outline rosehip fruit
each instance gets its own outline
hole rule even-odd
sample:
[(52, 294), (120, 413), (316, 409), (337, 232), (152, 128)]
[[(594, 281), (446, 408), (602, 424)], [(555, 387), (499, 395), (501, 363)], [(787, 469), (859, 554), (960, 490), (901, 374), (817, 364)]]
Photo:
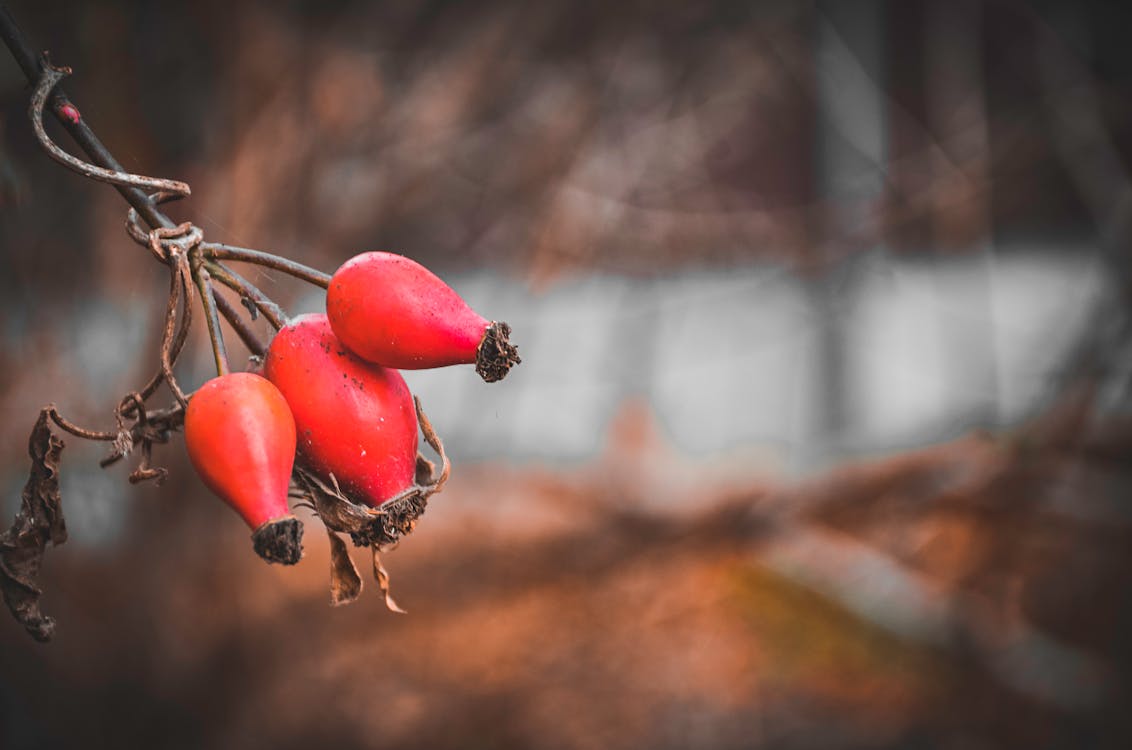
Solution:
[(230, 373), (207, 381), (190, 399), (184, 418), (185, 443), (192, 464), (208, 488), (237, 511), (254, 531), (253, 540), (256, 552), (270, 562), (296, 563), (301, 556), (302, 525), (289, 513), (288, 492), (296, 446), (296, 427), (286, 400), (277, 388), (265, 378), (251, 373)]
[(426, 268), (406, 257), (386, 252), (366, 252), (349, 260), (332, 276), (327, 293), (327, 314), (334, 333), (353, 353), (370, 362), (397, 369), (422, 369), (475, 362), (477, 371), (486, 382), (501, 380), (513, 365), (520, 362), (517, 350), (508, 340), (511, 330), (506, 323), (488, 321), (475, 312), (457, 293)]
[(276, 333), (265, 358), (264, 374), (280, 390), (290, 406), (299, 433), (298, 450), (305, 466), (329, 483), (331, 474), (343, 490), (374, 508), (413, 485), (415, 478), (418, 424), (413, 399), (403, 378), (398, 371), (367, 362), (347, 350), (333, 333), (325, 314), (302, 315)]

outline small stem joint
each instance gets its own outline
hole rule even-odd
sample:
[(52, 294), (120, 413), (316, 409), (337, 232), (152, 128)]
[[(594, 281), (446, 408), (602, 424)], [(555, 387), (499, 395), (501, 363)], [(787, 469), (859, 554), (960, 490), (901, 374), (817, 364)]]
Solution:
[(189, 258), (192, 251), (203, 242), (203, 231), (189, 222), (185, 222), (175, 227), (169, 228), (160, 227), (152, 230), (146, 234), (145, 244), (157, 260), (169, 265), (177, 264), (182, 258)]

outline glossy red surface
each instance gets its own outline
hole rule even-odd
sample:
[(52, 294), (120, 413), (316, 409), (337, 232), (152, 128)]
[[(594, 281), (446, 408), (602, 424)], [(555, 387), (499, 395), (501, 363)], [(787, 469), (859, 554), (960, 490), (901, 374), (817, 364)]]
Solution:
[(475, 362), (477, 349), (489, 322), (472, 310), (458, 294), (425, 267), (403, 256), (382, 252), (368, 252), (354, 257), (341, 266), (331, 280), (327, 295), (327, 311), (330, 324), (338, 338), (353, 352), (367, 361), (400, 369), (421, 369)]
[(406, 384), (398, 371), (369, 363), (348, 352), (331, 330), (325, 314), (302, 315), (277, 333), (266, 356), (264, 373), (281, 391), (291, 408), (298, 431), (298, 450), (305, 464), (327, 481), (332, 473), (344, 491), (375, 507), (408, 487), (414, 481), (418, 428), (413, 400)]
[(266, 522), (289, 514), (288, 489), (296, 449), (296, 427), (286, 400), (277, 388), (263, 377), (250, 373), (231, 373), (208, 381), (191, 397), (185, 416), (185, 442), (191, 462), (209, 489), (235, 509), (254, 530)]

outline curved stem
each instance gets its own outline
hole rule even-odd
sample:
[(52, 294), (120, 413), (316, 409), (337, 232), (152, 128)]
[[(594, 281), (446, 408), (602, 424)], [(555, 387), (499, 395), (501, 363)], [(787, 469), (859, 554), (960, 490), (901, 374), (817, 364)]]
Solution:
[(54, 160), (88, 178), (124, 187), (148, 188), (176, 193), (187, 196), (191, 193), (190, 187), (183, 182), (127, 173), (94, 165), (83, 161), (64, 151), (55, 144), (46, 133), (43, 122), (43, 112), (51, 92), (59, 81), (71, 73), (71, 69), (52, 66), (47, 60), (45, 53), (39, 82), (32, 98), (29, 112), (35, 133), (41, 145)]
[[(56, 89), (49, 99), (50, 109), (58, 121), (92, 160), (96, 164), (119, 173), (126, 173), (124, 169), (86, 123), (77, 107), (72, 104), (62, 90)], [(41, 81), (41, 63), (28, 41), (5, 6), (0, 3), (0, 37), (9, 49), (23, 71), (29, 83), (35, 85)], [(116, 189), (141, 215), (151, 227), (173, 227), (173, 222), (161, 212), (143, 190), (133, 186), (115, 185)]]
[[(168, 353), (170, 364), (175, 363), (181, 352), (186, 341), (192, 320), (192, 305), (184, 305), (180, 328), (171, 342)], [(152, 395), (165, 379), (165, 371), (163, 367), (158, 370), (138, 393), (143, 401)], [(171, 290), (167, 306), (165, 318), (165, 325), (168, 330), (175, 322), (176, 318), (178, 297)], [(125, 409), (122, 413), (127, 414), (133, 410), (129, 404), (122, 404)], [(163, 346), (167, 338), (168, 334), (163, 334)], [(180, 279), (180, 275), (175, 273), (176, 278)]]
[(227, 356), (209, 272), (202, 264), (193, 264), (192, 275), (200, 293), (202, 306), (204, 308), (208, 332), (213, 352), (217, 375), (222, 376), (230, 372)]
[(81, 427), (67, 420), (57, 411), (56, 407), (52, 404), (48, 409), (48, 414), (54, 423), (62, 429), (71, 434), (81, 438), (98, 441), (115, 441), (119, 434), (111, 432), (92, 430)]
[(277, 331), (288, 323), (288, 318), (281, 308), (273, 301), (265, 295), (253, 284), (218, 262), (204, 261), (213, 278), (239, 294), (243, 297), (251, 300)]
[(328, 287), (331, 276), (318, 270), (270, 253), (218, 243), (204, 242), (201, 246), (207, 258), (215, 260), (233, 260), (250, 263), (278, 270), (324, 289)]
[(252, 354), (263, 357), (267, 350), (267, 346), (255, 333), (238, 312), (222, 295), (216, 294), (214, 289), (213, 297), (220, 313), (229, 325), (236, 333), (243, 343)]
[(177, 382), (172, 369), (175, 358), (173, 354), (175, 319), (175, 308), (183, 292), (185, 298), (183, 307), (187, 318), (192, 302), (192, 287), (187, 275), (186, 261), (182, 260), (175, 264), (171, 270), (171, 281), (169, 310), (174, 311), (173, 315), (167, 314), (161, 349), (161, 368), (162, 374), (170, 390), (181, 406), (186, 406), (188, 401), (186, 396)]

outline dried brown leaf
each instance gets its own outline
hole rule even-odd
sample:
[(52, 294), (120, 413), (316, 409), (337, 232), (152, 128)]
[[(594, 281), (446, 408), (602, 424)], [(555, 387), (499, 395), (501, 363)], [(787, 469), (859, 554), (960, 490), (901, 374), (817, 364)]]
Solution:
[(354, 602), (359, 596), (362, 589), (362, 579), (348, 552), (345, 542), (336, 534), (328, 529), (327, 532), (330, 540), (331, 562), (331, 584), (330, 589), (332, 605), (337, 606)]
[(11, 527), (0, 535), (0, 587), (5, 602), (14, 616), (37, 641), (45, 642), (51, 639), (55, 628), (55, 620), (40, 611), (39, 598), (43, 591), (35, 584), (47, 544), (62, 545), (68, 538), (61, 506), (59, 487), (59, 462), (64, 443), (52, 433), (48, 425), (50, 409), (43, 409), (30, 435), (28, 448), (31, 461), (29, 477), (22, 494), (21, 506)]

